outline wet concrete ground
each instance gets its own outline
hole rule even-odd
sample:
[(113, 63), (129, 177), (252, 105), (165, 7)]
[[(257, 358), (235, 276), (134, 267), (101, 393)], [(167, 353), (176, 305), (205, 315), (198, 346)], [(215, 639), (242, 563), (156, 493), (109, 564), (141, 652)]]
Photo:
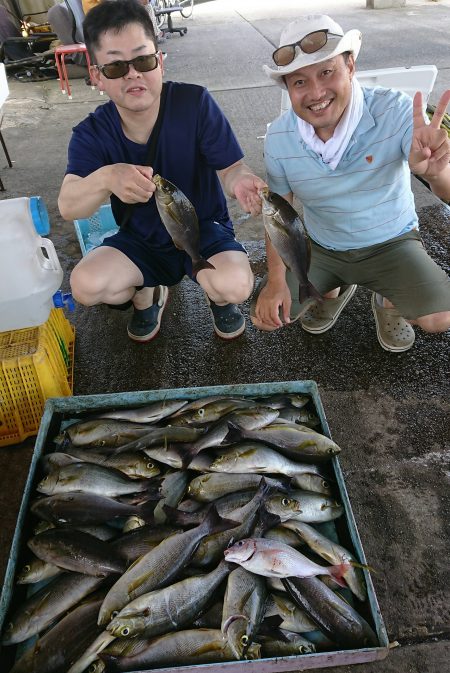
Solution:
[[(80, 306), (68, 317), (76, 328), (74, 394), (83, 394), (269, 381), (316, 380), (332, 435), (342, 448), (340, 460), (362, 542), (369, 563), (376, 569), (373, 580), (390, 641), (400, 643), (384, 662), (328, 669), (348, 673), (433, 673), (446, 670), (450, 652), (449, 559), (449, 335), (428, 335), (418, 330), (414, 349), (401, 355), (388, 354), (378, 346), (368, 291), (360, 287), (334, 328), (320, 337), (309, 335), (296, 323), (275, 334), (259, 333), (249, 325), (241, 339), (227, 344), (214, 337), (206, 303), (198, 286), (186, 280), (172, 290), (158, 339), (144, 347), (130, 342), (125, 334), (127, 315), (101, 307), (86, 309)], [(260, 65), (270, 62), (271, 42), (276, 42), (283, 23), (294, 17), (294, 2), (266, 3), (230, 3), (220, 1), (203, 3), (196, 8), (186, 37), (174, 36), (165, 42), (167, 78), (207, 84), (228, 116), (245, 151), (249, 165), (263, 176), (262, 139), (266, 125), (279, 111), (280, 91), (265, 80)], [(3, 132), (15, 166), (0, 171), (7, 190), (2, 197), (41, 195), (47, 204), (52, 225), (51, 236), (65, 273), (63, 289), (67, 290), (70, 271), (81, 255), (72, 224), (62, 222), (55, 203), (65, 166), (66, 147), (72, 126), (103, 100), (79, 79), (74, 81), (74, 99), (70, 103), (61, 96), (55, 81), (27, 85), (10, 81), (11, 97), (4, 109)], [(363, 11), (361, 2), (341, 2), (339, 18), (346, 28), (364, 25), (367, 48), (361, 49), (361, 67), (370, 68), (400, 63), (404, 49), (409, 56), (408, 64), (437, 63), (439, 67), (438, 87), (448, 87), (449, 53), (430, 47), (439, 43), (450, 14), (450, 3), (409, 2), (406, 10)], [(33, 440), (0, 451), (0, 575), (3, 576), (33, 446)], [(450, 211), (414, 179), (413, 184), (424, 243), (432, 256), (448, 271)], [(246, 244), (257, 282), (265, 271), (261, 218), (247, 218), (231, 202), (238, 238)], [(400, 44), (390, 43), (391, 54), (376, 50), (378, 34), (385, 41), (394, 19), (410, 36)], [(430, 37), (424, 54), (414, 54), (415, 30), (426, 24)], [(330, 2), (317, 2), (316, 9), (332, 12)]]

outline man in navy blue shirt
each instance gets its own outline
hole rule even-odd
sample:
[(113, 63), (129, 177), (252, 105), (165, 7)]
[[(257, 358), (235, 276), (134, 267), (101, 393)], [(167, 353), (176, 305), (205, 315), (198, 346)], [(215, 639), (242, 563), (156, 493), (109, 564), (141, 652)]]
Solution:
[(198, 216), (200, 233), (200, 254), (215, 267), (199, 270), (195, 278), (204, 291), (211, 310), (215, 332), (224, 339), (236, 338), (245, 330), (245, 319), (237, 305), (247, 299), (253, 289), (253, 277), (246, 252), (235, 238), (223, 191), (236, 198), (244, 211), (256, 214), (261, 211), (258, 190), (266, 184), (243, 163), (243, 154), (227, 120), (205, 88), (194, 85), (166, 81), (166, 97), (154, 160), (149, 167), (146, 162), (151, 135), (159, 112), (163, 82), (162, 56), (158, 53), (152, 24), (147, 12), (136, 0), (106, 0), (89, 12), (84, 23), (84, 37), (92, 59), (91, 80), (112, 99), (98, 108), (74, 128), (69, 147), (68, 166), (58, 200), (60, 212), (65, 219), (89, 218), (109, 196), (116, 221), (120, 224), (132, 203), (132, 211), (127, 224), (80, 261), (71, 274), (72, 294), (77, 301), (88, 306), (104, 303), (120, 308), (133, 307), (133, 314), (128, 324), (128, 336), (135, 341), (147, 342), (157, 335), (168, 294), (168, 287), (177, 283), (186, 275), (193, 277), (191, 258), (184, 252), (176, 248), (157, 211), (154, 194), (156, 187), (152, 177), (157, 173), (178, 187), (192, 203)]

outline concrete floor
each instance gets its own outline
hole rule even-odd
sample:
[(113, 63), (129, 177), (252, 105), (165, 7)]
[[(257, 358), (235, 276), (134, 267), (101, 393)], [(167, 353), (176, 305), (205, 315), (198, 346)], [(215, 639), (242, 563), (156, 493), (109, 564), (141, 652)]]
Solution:
[[(77, 329), (74, 394), (85, 394), (238, 383), (313, 379), (317, 382), (333, 437), (343, 448), (340, 460), (362, 542), (369, 563), (378, 570), (372, 577), (390, 640), (402, 646), (393, 649), (386, 661), (327, 670), (345, 673), (433, 673), (447, 669), (450, 652), (449, 559), (449, 334), (431, 336), (418, 331), (414, 349), (402, 355), (391, 355), (379, 348), (367, 290), (360, 288), (332, 331), (318, 337), (304, 333), (297, 323), (276, 334), (262, 334), (249, 327), (243, 337), (229, 345), (215, 338), (202, 294), (195, 285), (185, 280), (172, 291), (159, 339), (147, 346), (135, 346), (125, 337), (127, 316), (102, 307), (87, 309), (80, 306), (69, 317)], [(260, 65), (268, 62), (283, 25), (297, 15), (298, 1), (282, 0), (278, 2), (218, 0), (196, 4), (193, 19), (174, 21), (188, 26), (187, 36), (175, 35), (164, 42), (166, 78), (205, 84), (211, 91), (229, 118), (254, 171), (263, 176), (262, 139), (267, 123), (280, 112), (280, 90), (266, 80)], [(6, 188), (2, 198), (41, 195), (49, 209), (52, 239), (65, 272), (63, 289), (67, 290), (70, 271), (81, 255), (72, 223), (63, 222), (57, 210), (57, 196), (65, 168), (67, 144), (72, 126), (103, 100), (80, 79), (73, 79), (73, 101), (62, 97), (56, 80), (24, 84), (10, 79), (10, 97), (4, 108), (3, 133), (15, 166), (10, 170), (1, 156), (1, 176)], [(448, 46), (450, 0), (408, 2), (403, 9), (366, 10), (364, 0), (344, 0), (338, 3), (303, 1), (302, 9), (329, 12), (347, 29), (357, 27), (363, 31), (363, 47), (357, 64), (361, 69), (433, 63), (440, 69), (431, 102), (450, 86), (450, 54)], [(3, 576), (34, 442), (30, 441), (0, 450), (0, 576)], [(423, 238), (431, 255), (449, 272), (448, 254), (450, 211), (414, 178), (413, 185)], [(257, 280), (265, 270), (262, 218), (247, 218), (233, 203), (229, 203), (239, 238), (247, 247)]]

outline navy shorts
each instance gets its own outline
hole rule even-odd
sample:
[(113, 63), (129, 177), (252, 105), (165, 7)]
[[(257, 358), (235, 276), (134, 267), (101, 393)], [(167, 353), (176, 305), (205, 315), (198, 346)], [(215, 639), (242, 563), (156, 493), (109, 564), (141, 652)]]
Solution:
[[(150, 244), (137, 233), (127, 229), (119, 232), (103, 241), (102, 246), (109, 246), (117, 249), (127, 256), (142, 272), (144, 280), (143, 285), (147, 287), (154, 287), (158, 285), (172, 286), (180, 282), (186, 274), (192, 279), (192, 261), (185, 251), (179, 250), (172, 244), (159, 247)], [(202, 223), (200, 231), (200, 254), (205, 260), (218, 253), (232, 250), (246, 252), (243, 247), (235, 238), (233, 227), (229, 224), (223, 224), (216, 222)]]

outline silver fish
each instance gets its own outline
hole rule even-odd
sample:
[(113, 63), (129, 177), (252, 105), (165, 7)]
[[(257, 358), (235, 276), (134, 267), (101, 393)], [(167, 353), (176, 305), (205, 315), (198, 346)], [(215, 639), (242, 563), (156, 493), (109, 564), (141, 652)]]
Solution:
[(28, 545), (38, 558), (68, 570), (94, 576), (101, 577), (114, 573), (122, 573), (125, 569), (125, 563), (118, 555), (114, 554), (109, 544), (84, 532), (66, 529), (50, 529), (28, 540)]
[(53, 495), (67, 493), (80, 492), (111, 497), (146, 491), (149, 487), (149, 480), (132, 480), (128, 478), (120, 471), (94, 464), (79, 462), (74, 463), (53, 471), (41, 480), (37, 486), (38, 492), (48, 495)]
[(160, 218), (170, 235), (176, 248), (183, 250), (188, 254), (192, 261), (192, 273), (194, 277), (201, 269), (216, 269), (211, 263), (201, 257), (199, 250), (199, 241), (200, 235), (198, 218), (194, 207), (187, 197), (181, 190), (166, 179), (155, 173), (153, 180), (156, 186), (155, 199)]
[(32, 584), (53, 577), (62, 573), (63, 569), (53, 564), (44, 561), (36, 557), (31, 559), (23, 566), (16, 579), (17, 584)]
[(252, 643), (263, 617), (265, 603), (267, 595), (266, 585), (263, 579), (241, 568), (236, 568), (229, 575), (224, 599), (221, 629), (224, 636), (227, 640), (234, 654), (236, 659), (244, 659), (248, 648)]
[(27, 649), (23, 655), (16, 661), (10, 673), (59, 673), (66, 670), (70, 665), (81, 656), (85, 649), (95, 638), (99, 630), (96, 619), (101, 602), (97, 597), (97, 600), (90, 600), (78, 606), (62, 619)]
[[(143, 478), (148, 479), (158, 475), (160, 471), (159, 467), (152, 461), (147, 459), (141, 452), (126, 452), (115, 455), (111, 455), (77, 447), (70, 447), (69, 454), (54, 453), (45, 455), (46, 460), (52, 465), (61, 467), (76, 462), (85, 462), (99, 465), (103, 467), (115, 469), (120, 471), (130, 478), (135, 479)], [(64, 464), (64, 459), (54, 460), (58, 457), (66, 456), (66, 461)]]
[(283, 620), (279, 628), (296, 633), (305, 633), (317, 630), (317, 625), (311, 619), (286, 593), (278, 593), (274, 592), (269, 597), (266, 603), (265, 616), (267, 617), (279, 615)]
[(109, 624), (106, 629), (117, 637), (132, 637), (139, 634), (144, 634), (148, 636), (156, 636), (172, 630), (177, 630), (193, 621), (200, 614), (214, 592), (230, 572), (232, 567), (223, 562), (208, 574), (195, 576), (184, 579), (164, 588), (144, 594), (127, 604)]
[(3, 645), (12, 645), (26, 640), (47, 628), (57, 618), (76, 605), (82, 599), (101, 585), (103, 578), (96, 577), (74, 573), (65, 573), (56, 577), (22, 603), (18, 609), (8, 618), (2, 641)]
[(149, 426), (120, 421), (96, 419), (96, 420), (81, 421), (74, 423), (69, 426), (59, 435), (55, 438), (55, 442), (63, 446), (70, 444), (77, 446), (110, 447), (117, 447), (145, 434), (149, 432)]
[(188, 400), (174, 399), (168, 399), (149, 404), (149, 405), (133, 408), (118, 409), (106, 411), (99, 411), (95, 414), (97, 418), (106, 418), (118, 420), (124, 420), (136, 423), (155, 423), (170, 416), (184, 407), (188, 404)]
[[(290, 530), (294, 531), (314, 552), (332, 564), (358, 562), (354, 555), (341, 545), (331, 540), (322, 534), (315, 528), (303, 522), (298, 521), (294, 522), (290, 522)], [(357, 596), (360, 601), (366, 600), (367, 596), (367, 590), (362, 571), (360, 568), (350, 565), (348, 569), (342, 574), (350, 590)]]
[(256, 491), (260, 484), (263, 477), (266, 483), (277, 488), (284, 488), (288, 483), (283, 478), (275, 479), (251, 472), (243, 473), (233, 473), (233, 478), (231, 481), (227, 471), (200, 475), (192, 480), (188, 487), (188, 494), (193, 498), (201, 502), (212, 502), (219, 498), (237, 491), (251, 490)]
[(281, 628), (282, 638), (277, 639), (266, 637), (260, 638), (262, 657), (283, 657), (309, 654), (316, 653), (316, 646), (309, 640), (301, 636), (297, 633), (291, 633)]
[(286, 422), (282, 423), (277, 421), (257, 430), (248, 430), (233, 423), (229, 424), (231, 428), (226, 439), (231, 442), (237, 442), (243, 439), (259, 441), (274, 447), (284, 455), (294, 460), (312, 460), (316, 462), (327, 460), (341, 451), (340, 447), (330, 439), (310, 428), (293, 423)]
[(335, 592), (329, 588), (317, 577), (297, 578), (292, 577), (281, 580), (291, 597), (316, 623), (319, 627), (331, 640), (344, 647), (352, 649), (378, 646), (378, 639), (372, 628), (362, 616)]
[[(126, 656), (122, 657), (101, 653), (100, 657), (108, 666), (113, 663), (115, 671), (126, 671), (147, 670), (159, 666), (174, 666), (182, 664), (187, 666), (191, 665), (196, 666), (203, 664), (216, 662), (231, 661), (235, 658), (229, 644), (224, 638), (220, 630), (202, 629), (191, 629), (159, 636), (150, 640), (147, 648), (134, 656)], [(260, 658), (260, 645), (254, 643), (247, 652), (247, 659), (255, 659)]]
[(109, 622), (114, 612), (123, 608), (127, 603), (145, 593), (169, 585), (191, 558), (201, 540), (205, 537), (216, 531), (227, 529), (234, 523), (220, 518), (213, 506), (204, 521), (197, 527), (185, 532), (172, 535), (164, 540), (156, 547), (142, 557), (126, 571), (112, 587), (106, 596), (99, 613), (99, 624), (105, 624)]
[[(318, 468), (312, 464), (296, 462), (290, 460), (277, 451), (262, 443), (243, 442), (233, 446), (229, 449), (224, 451), (214, 460), (209, 469), (213, 472), (240, 473), (250, 472), (283, 474), (287, 476), (294, 477), (299, 474), (308, 473), (314, 473), (320, 475)], [(256, 432), (256, 433), (265, 431), (263, 429)]]
[(32, 513), (47, 521), (57, 524), (69, 524), (76, 527), (86, 525), (101, 524), (134, 515), (142, 516), (144, 518), (152, 518), (155, 502), (145, 503), (141, 505), (132, 505), (121, 503), (111, 498), (83, 493), (69, 493), (45, 497), (35, 501), (31, 506)]
[(296, 277), (299, 282), (299, 300), (301, 304), (309, 298), (321, 301), (322, 296), (308, 279), (308, 274), (311, 256), (311, 243), (303, 223), (297, 211), (282, 197), (264, 187), (259, 193), (262, 200), (262, 210), (264, 227), (271, 242), (285, 265)]
[(284, 520), (282, 525), (285, 525), (295, 532), (295, 525), (297, 521), (307, 523), (321, 523), (333, 520), (342, 516), (344, 509), (341, 503), (335, 499), (321, 494), (292, 490), (289, 495), (290, 499), (294, 502), (291, 508), (291, 513), (290, 520)]

